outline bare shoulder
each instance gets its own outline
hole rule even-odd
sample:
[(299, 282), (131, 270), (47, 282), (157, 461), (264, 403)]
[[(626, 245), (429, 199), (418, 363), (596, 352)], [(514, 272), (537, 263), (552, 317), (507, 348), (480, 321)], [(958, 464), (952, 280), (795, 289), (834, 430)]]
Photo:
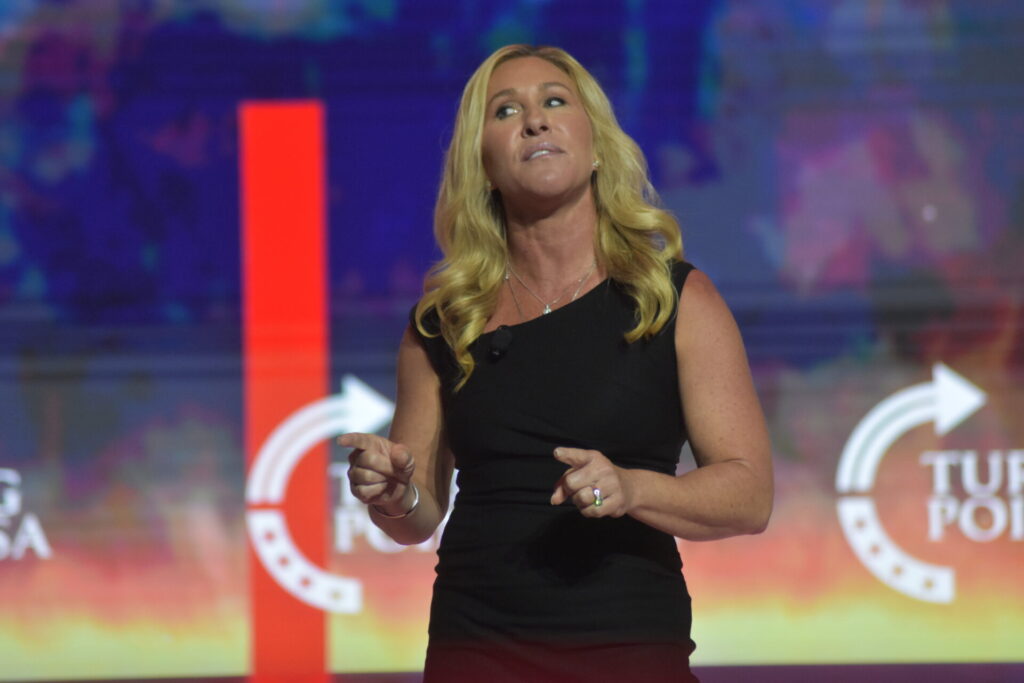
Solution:
[(734, 337), (738, 340), (739, 334), (734, 318), (725, 301), (709, 277), (701, 271), (695, 270), (690, 272), (681, 291), (675, 326), (677, 350), (694, 345), (700, 346), (722, 342)]
[(694, 268), (687, 276), (681, 292), (681, 296), (687, 296), (695, 299), (701, 297), (705, 297), (712, 296), (721, 298), (716, 287), (706, 273)]
[(406, 328), (399, 345), (398, 358), (398, 368), (399, 390), (403, 390), (403, 384), (423, 385), (428, 388), (435, 389), (439, 385), (439, 380), (417, 331), (411, 325)]

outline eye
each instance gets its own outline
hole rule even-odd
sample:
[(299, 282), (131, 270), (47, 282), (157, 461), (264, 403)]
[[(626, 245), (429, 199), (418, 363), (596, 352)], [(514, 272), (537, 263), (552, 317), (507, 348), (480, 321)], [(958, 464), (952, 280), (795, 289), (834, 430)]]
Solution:
[(516, 106), (512, 104), (505, 104), (498, 107), (495, 114), (496, 118), (500, 120), (519, 112)]
[(545, 105), (549, 107), (558, 107), (563, 106), (567, 103), (564, 98), (557, 96), (550, 96), (545, 101)]

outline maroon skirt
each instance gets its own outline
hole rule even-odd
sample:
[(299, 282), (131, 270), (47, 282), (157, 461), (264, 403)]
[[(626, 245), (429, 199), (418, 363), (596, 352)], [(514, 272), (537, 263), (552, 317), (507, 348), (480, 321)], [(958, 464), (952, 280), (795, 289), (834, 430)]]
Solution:
[(537, 643), (467, 644), (438, 643), (432, 641), (428, 647), (424, 671), (423, 683), (623, 683), (688, 683), (698, 681), (689, 669), (689, 657), (694, 648), (693, 643), (642, 643), (572, 646)]

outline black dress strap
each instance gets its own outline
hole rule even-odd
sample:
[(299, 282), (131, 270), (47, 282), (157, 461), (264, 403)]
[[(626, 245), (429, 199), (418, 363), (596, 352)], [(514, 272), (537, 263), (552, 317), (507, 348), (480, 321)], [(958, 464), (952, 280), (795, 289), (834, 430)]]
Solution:
[(435, 308), (431, 308), (423, 317), (423, 326), (430, 336), (422, 334), (416, 323), (416, 308), (414, 304), (409, 314), (409, 324), (414, 336), (424, 349), (435, 371), (442, 380), (452, 378), (457, 371), (457, 366), (452, 351), (443, 337), (440, 333), (440, 320)]
[(678, 261), (672, 264), (672, 279), (677, 291), (681, 293), (682, 289), (689, 274), (696, 269), (693, 265), (685, 261)]

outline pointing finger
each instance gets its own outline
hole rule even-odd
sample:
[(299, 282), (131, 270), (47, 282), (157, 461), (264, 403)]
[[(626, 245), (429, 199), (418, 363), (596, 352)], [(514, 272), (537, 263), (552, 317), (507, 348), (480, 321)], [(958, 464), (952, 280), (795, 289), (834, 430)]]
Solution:
[(554, 457), (559, 461), (571, 467), (577, 468), (585, 466), (594, 456), (594, 451), (564, 447), (559, 447), (554, 450)]
[(361, 449), (365, 450), (371, 448), (379, 443), (377, 435), (361, 433), (348, 433), (337, 437), (337, 443), (344, 447)]

